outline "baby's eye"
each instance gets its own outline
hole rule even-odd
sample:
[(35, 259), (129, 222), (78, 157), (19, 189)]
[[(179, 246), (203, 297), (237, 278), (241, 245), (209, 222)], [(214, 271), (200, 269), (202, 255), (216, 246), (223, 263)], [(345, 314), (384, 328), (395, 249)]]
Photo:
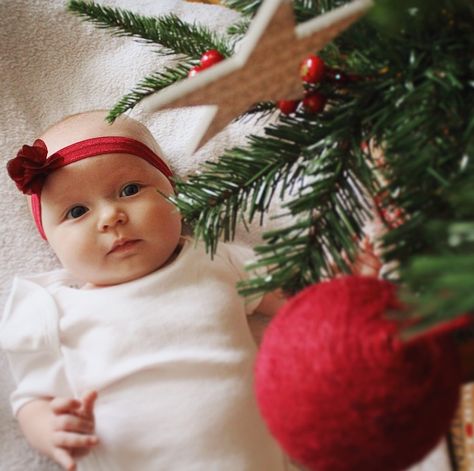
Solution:
[(88, 210), (88, 208), (87, 207), (78, 205), (72, 208), (67, 212), (66, 217), (68, 219), (75, 219), (80, 217), (85, 214)]
[(141, 187), (139, 184), (135, 183), (130, 183), (132, 184), (128, 184), (123, 187), (120, 193), (120, 196), (131, 196), (139, 192)]

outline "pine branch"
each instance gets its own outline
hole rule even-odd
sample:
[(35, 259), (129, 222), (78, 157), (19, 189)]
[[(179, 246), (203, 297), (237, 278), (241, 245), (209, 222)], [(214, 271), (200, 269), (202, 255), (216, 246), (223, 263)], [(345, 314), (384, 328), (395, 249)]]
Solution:
[(241, 115), (236, 118), (235, 121), (243, 122), (244, 123), (250, 119), (255, 119), (255, 116), (257, 116), (256, 122), (269, 119), (275, 114), (276, 106), (274, 102), (269, 101), (257, 103)]
[(423, 232), (419, 237), (432, 241), (430, 253), (416, 255), (404, 265), (402, 275), (410, 289), (405, 291), (405, 300), (416, 306), (416, 311), (408, 313), (419, 321), (416, 326), (416, 330), (422, 330), (430, 327), (438, 322), (454, 318), (463, 313), (474, 313), (474, 294), (472, 288), (474, 281), (474, 162), (466, 160), (464, 166), (456, 183), (450, 187), (447, 198), (447, 202), (451, 205), (449, 222), (438, 218), (428, 222), (423, 227)]
[(294, 0), (294, 11), (296, 22), (299, 23), (309, 20), (317, 16), (327, 12), (342, 5), (348, 1), (346, 0), (331, 1), (325, 0)]
[(142, 38), (145, 42), (159, 44), (162, 48), (161, 53), (166, 55), (179, 53), (198, 59), (206, 50), (217, 49), (226, 57), (232, 55), (232, 49), (224, 39), (220, 38), (206, 27), (195, 24), (189, 24), (182, 21), (177, 16), (172, 14), (159, 17), (148, 17), (125, 10), (104, 6), (88, 1), (70, 0), (68, 4), (69, 11), (94, 23), (97, 27), (111, 29), (113, 35), (137, 37)]
[[(466, 151), (466, 140), (458, 137), (466, 134), (466, 126), (474, 121), (468, 116), (471, 100), (465, 95), (471, 74), (465, 52), (473, 39), (463, 38), (458, 49), (453, 49), (453, 36), (440, 37), (438, 51), (449, 50), (433, 56), (433, 36), (430, 31), (416, 31), (416, 41), (405, 35), (395, 38), (382, 35), (367, 22), (362, 22), (329, 47), (328, 57), (347, 54), (345, 64), (349, 73), (356, 71), (360, 76), (343, 86), (342, 94), (335, 90), (330, 101), (332, 108), (317, 119), (302, 115), (282, 120), (282, 124), (267, 129), (267, 136), (259, 146), (254, 139), (244, 159), (266, 162), (268, 152), (281, 162), (275, 166), (257, 168), (246, 162), (254, 174), (260, 191), (249, 189), (249, 180), (234, 180), (242, 163), (234, 157), (234, 163), (215, 171), (206, 167), (195, 183), (195, 191), (213, 194), (213, 207), (207, 212), (205, 207), (209, 200), (205, 197), (199, 202), (188, 200), (191, 217), (196, 223), (198, 236), (207, 237), (213, 250), (219, 236), (230, 237), (237, 217), (247, 223), (256, 212), (264, 213), (275, 193), (278, 181), (284, 187), (298, 175), (322, 180), (318, 187), (309, 189), (310, 197), (297, 190), (285, 207), (296, 220), (295, 225), (264, 235), (267, 245), (258, 249), (260, 254), (259, 265), (271, 267), (271, 277), (255, 279), (246, 289), (250, 292), (281, 287), (291, 291), (347, 268), (347, 263), (340, 253), (353, 254), (353, 238), (358, 236), (364, 213), (363, 204), (358, 197), (362, 192), (351, 192), (347, 182), (360, 183), (373, 194), (379, 192), (359, 150), (360, 142), (370, 139), (383, 144), (385, 152), (388, 204), (396, 204), (408, 216), (400, 227), (390, 232), (385, 239), (386, 258), (401, 262), (403, 279), (403, 267), (415, 255), (423, 256), (433, 250), (433, 237), (421, 237), (431, 220), (440, 216), (450, 218), (451, 207), (446, 200), (446, 190), (459, 172), (459, 159)], [(346, 162), (340, 179), (325, 180), (321, 175), (320, 157), (331, 154), (334, 160)], [(219, 185), (208, 189), (206, 178), (227, 182), (233, 191), (219, 192)], [(344, 156), (335, 154), (334, 144), (349, 142)], [(293, 173), (279, 174), (283, 161), (290, 165)], [(345, 188), (344, 205), (338, 204), (339, 193), (334, 188)], [(254, 200), (259, 194), (263, 203), (246, 213)], [(247, 192), (239, 193), (242, 185), (247, 185)], [(298, 158), (305, 163), (303, 167), (297, 165)], [(367, 42), (367, 38), (376, 38), (377, 42)]]
[[(257, 11), (263, 0), (257, 0), (249, 2), (248, 0), (225, 0), (224, 5), (239, 11), (245, 16), (227, 29), (227, 34), (233, 38), (234, 44), (243, 38), (249, 27), (253, 16)], [(318, 15), (330, 10), (331, 8), (326, 2), (318, 0), (294, 0), (294, 9), (295, 19), (297, 23), (300, 23), (311, 19)], [(339, 4), (344, 4), (342, 0)]]
[[(196, 238), (203, 238), (208, 249), (213, 253), (221, 236), (226, 240), (233, 239), (237, 221), (251, 222), (258, 211), (262, 218), (268, 209), (278, 180), (282, 178), (286, 181), (292, 180), (296, 176), (293, 167), (299, 156), (298, 150), (288, 145), (285, 150), (281, 150), (281, 144), (271, 139), (266, 139), (264, 143), (257, 137), (250, 137), (253, 144), (251, 149), (237, 148), (228, 151), (216, 162), (207, 162), (199, 174), (191, 176), (188, 181), (177, 184), (177, 195), (175, 202), (187, 223), (194, 225)], [(277, 147), (279, 152), (270, 152)], [(258, 158), (255, 158), (254, 151), (258, 152)]]
[[(446, 87), (447, 81), (442, 85), (438, 84), (439, 77), (431, 77), (431, 68), (425, 66), (424, 78), (414, 78), (419, 82), (409, 93), (399, 94), (407, 84), (395, 84), (384, 98), (398, 103), (397, 109), (382, 99), (380, 105), (384, 106), (385, 112), (392, 110), (391, 119), (388, 115), (381, 116), (377, 125), (383, 132), (387, 168), (386, 177), (388, 182), (387, 189), (389, 194), (398, 195), (395, 199), (397, 205), (410, 218), (404, 226), (394, 231), (387, 237), (397, 241), (387, 253), (387, 259), (398, 260), (403, 264), (413, 255), (432, 251), (433, 239), (424, 239), (419, 237), (420, 232), (428, 221), (437, 217), (452, 218), (452, 208), (447, 199), (447, 192), (460, 173), (459, 161), (466, 151), (465, 139), (453, 138), (464, 133), (467, 120), (466, 111), (470, 102), (474, 105), (474, 96), (471, 92), (470, 100), (458, 85)], [(457, 77), (452, 83), (460, 83), (461, 77)], [(447, 103), (447, 107), (440, 107), (438, 103)], [(404, 102), (400, 103), (399, 96), (404, 96)], [(464, 94), (464, 104), (460, 98)], [(388, 238), (386, 246), (391, 246)]]
[(238, 11), (244, 15), (249, 16), (253, 16), (256, 12), (260, 6), (263, 0), (223, 0), (223, 5), (234, 10)]
[(246, 33), (250, 25), (251, 21), (249, 17), (245, 17), (232, 25), (227, 28), (227, 34), (234, 40), (234, 44), (238, 41), (242, 39)]
[(190, 69), (198, 62), (189, 60), (185, 62), (180, 63), (173, 67), (166, 67), (163, 72), (156, 72), (146, 77), (135, 86), (133, 90), (121, 98), (113, 107), (110, 111), (106, 119), (110, 123), (114, 122), (117, 117), (136, 106), (142, 99), (149, 95), (167, 87), (177, 81), (187, 77)]
[(240, 284), (240, 293), (246, 296), (281, 289), (289, 294), (293, 294), (311, 284), (344, 272), (350, 273), (350, 262), (354, 260), (357, 250), (357, 243), (362, 236), (362, 227), (369, 218), (368, 208), (363, 189), (358, 186), (355, 177), (343, 163), (347, 155), (343, 159), (335, 148), (335, 152), (322, 153), (318, 159), (321, 166), (318, 170), (318, 178), (302, 188), (292, 201), (284, 205), (294, 223), (282, 229), (266, 232), (263, 237), (265, 244), (254, 248), (259, 257), (256, 263), (248, 267), (250, 271), (265, 267), (269, 273), (264, 277), (257, 277)]
[[(359, 182), (364, 181), (370, 186), (371, 172), (361, 154), (359, 140), (354, 138), (351, 151), (336, 141), (326, 138), (329, 132), (323, 121), (301, 114), (294, 118), (283, 118), (279, 124), (266, 128), (266, 137), (249, 137), (249, 147), (233, 149), (222, 156), (218, 162), (206, 163), (201, 173), (178, 185), (178, 195), (175, 202), (188, 223), (195, 226), (195, 237), (203, 239), (211, 253), (215, 251), (219, 239), (229, 240), (233, 238), (237, 221), (248, 225), (258, 213), (261, 225), (273, 199), (292, 199), (283, 206), (297, 223), (286, 228), (263, 235), (268, 245), (256, 248), (260, 256), (258, 266), (273, 266), (270, 276), (253, 280), (243, 288), (246, 294), (271, 290), (278, 286), (289, 292), (295, 292), (308, 284), (336, 272), (348, 270), (347, 260), (354, 257), (357, 240), (360, 236), (363, 223), (368, 217), (363, 190)], [(346, 124), (346, 143), (352, 139), (353, 128)]]
[[(295, 18), (297, 23), (303, 22), (313, 18), (319, 14), (323, 13), (346, 2), (344, 1), (329, 2), (324, 0), (294, 0), (294, 8)], [(224, 5), (238, 11), (248, 17), (254, 16), (262, 3), (262, 0), (224, 0)]]

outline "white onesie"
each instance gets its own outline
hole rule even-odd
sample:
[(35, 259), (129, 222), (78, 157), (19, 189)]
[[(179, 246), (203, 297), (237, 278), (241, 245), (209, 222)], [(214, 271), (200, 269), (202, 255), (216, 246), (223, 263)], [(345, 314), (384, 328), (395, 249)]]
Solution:
[(201, 245), (187, 240), (179, 256), (169, 265), (145, 277), (115, 286), (79, 290), (65, 270), (16, 279), (5, 310), (0, 331), (0, 341), (8, 355), (17, 386), (11, 397), (14, 414), (27, 402), (35, 398), (49, 396), (80, 396), (91, 389), (99, 392), (95, 408), (96, 430), (101, 445), (79, 462), (79, 470), (130, 471), (278, 471), (286, 469), (286, 461), (259, 416), (253, 392), (253, 367), (256, 348), (245, 317), (256, 308), (260, 298), (247, 303), (236, 291), (235, 282), (247, 276), (242, 264), (253, 254), (250, 250), (234, 245), (221, 244), (212, 261)]

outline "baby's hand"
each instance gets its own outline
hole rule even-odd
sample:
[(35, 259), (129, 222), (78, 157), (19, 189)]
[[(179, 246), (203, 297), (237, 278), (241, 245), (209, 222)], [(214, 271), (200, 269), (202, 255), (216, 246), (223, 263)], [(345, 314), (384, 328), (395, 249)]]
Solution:
[(75, 470), (75, 458), (86, 455), (90, 450), (94, 446), (98, 443), (98, 439), (94, 434), (95, 427), (93, 410), (95, 401), (97, 397), (97, 392), (92, 391), (85, 394), (81, 400), (69, 398), (56, 398), (50, 401), (51, 412), (53, 413), (53, 426), (52, 447), (51, 454), (52, 458), (66, 470)]

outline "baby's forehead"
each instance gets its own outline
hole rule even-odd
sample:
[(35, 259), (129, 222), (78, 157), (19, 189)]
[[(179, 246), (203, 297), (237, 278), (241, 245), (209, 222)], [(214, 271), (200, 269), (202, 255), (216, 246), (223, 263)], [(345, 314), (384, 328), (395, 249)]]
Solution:
[(110, 125), (105, 119), (108, 113), (104, 112), (90, 112), (69, 117), (47, 129), (39, 138), (45, 142), (48, 149), (48, 156), (63, 148), (79, 142), (100, 137), (111, 136), (131, 138), (144, 144), (156, 152), (161, 153), (159, 146), (150, 132), (143, 124), (129, 117), (120, 117)]
[(95, 176), (97, 180), (106, 179), (112, 179), (116, 177), (139, 174), (152, 175), (159, 173), (158, 169), (144, 159), (133, 154), (117, 153), (112, 153), (88, 157), (69, 164), (50, 175), (53, 176), (57, 173), (61, 176), (66, 176), (71, 175), (72, 177), (85, 175), (89, 177)]
[(151, 179), (156, 180), (160, 178), (161, 174), (158, 169), (140, 157), (128, 154), (104, 154), (106, 155), (92, 156), (67, 165), (53, 172), (46, 181), (42, 192), (43, 196), (71, 194), (83, 191), (87, 191), (92, 185), (95, 187), (104, 187), (135, 179)]

